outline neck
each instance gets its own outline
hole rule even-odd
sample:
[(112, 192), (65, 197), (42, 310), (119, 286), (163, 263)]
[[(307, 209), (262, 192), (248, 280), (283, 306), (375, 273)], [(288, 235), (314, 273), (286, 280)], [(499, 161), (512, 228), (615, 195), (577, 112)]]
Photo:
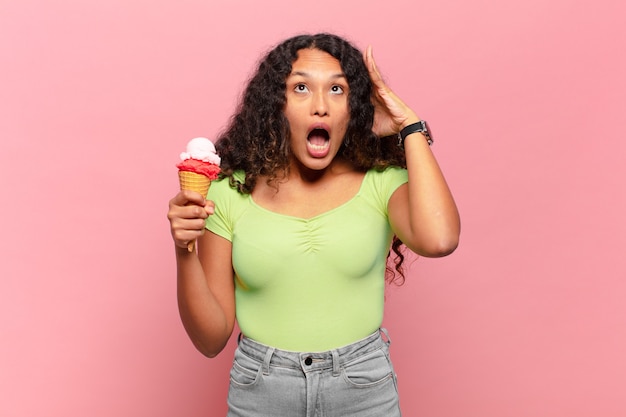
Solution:
[(305, 167), (297, 161), (293, 161), (290, 166), (287, 175), (285, 175), (285, 181), (295, 181), (307, 184), (314, 184), (344, 173), (353, 170), (352, 165), (348, 162), (337, 156), (326, 168), (319, 170), (315, 170)]

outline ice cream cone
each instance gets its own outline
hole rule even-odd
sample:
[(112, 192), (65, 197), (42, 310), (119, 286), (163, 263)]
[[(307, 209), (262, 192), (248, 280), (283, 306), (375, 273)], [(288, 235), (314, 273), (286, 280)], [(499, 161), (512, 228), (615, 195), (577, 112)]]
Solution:
[[(178, 169), (180, 186), (180, 190), (189, 190), (196, 191), (206, 198), (210, 185), (211, 181), (219, 178), (220, 168), (220, 158), (213, 143), (208, 139), (204, 137), (198, 137), (189, 141), (186, 147), (186, 151), (180, 154), (181, 162), (176, 165)], [(188, 248), (189, 252), (194, 252), (195, 240), (188, 243)]]
[[(180, 187), (181, 190), (189, 190), (194, 191), (200, 193), (204, 197), (206, 197), (210, 186), (211, 180), (207, 176), (193, 172), (187, 171), (178, 171)], [(190, 241), (187, 247), (189, 252), (193, 252), (195, 245), (195, 240)]]
[(203, 195), (203, 197), (206, 197), (211, 181), (207, 176), (193, 172), (187, 171), (179, 171), (179, 181), (181, 190), (190, 190), (195, 191)]

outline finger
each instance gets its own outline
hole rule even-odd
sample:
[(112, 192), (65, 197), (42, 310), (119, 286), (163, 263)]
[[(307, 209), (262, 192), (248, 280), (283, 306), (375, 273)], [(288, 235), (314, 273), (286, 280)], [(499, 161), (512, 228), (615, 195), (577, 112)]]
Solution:
[(186, 247), (187, 243), (196, 239), (202, 235), (206, 229), (205, 228), (205, 222), (201, 219), (177, 219), (172, 222), (171, 234), (177, 246)]
[(204, 207), (193, 205), (187, 206), (172, 206), (168, 212), (167, 217), (171, 224), (172, 229), (189, 229), (187, 228), (197, 229), (203, 225), (207, 217), (211, 214)]
[(205, 206), (200, 206), (195, 204), (193, 205), (189, 205), (181, 207), (179, 214), (180, 217), (186, 219), (198, 219), (205, 220), (209, 215)]
[(210, 215), (214, 214), (215, 210), (215, 205), (213, 201), (209, 200), (208, 200), (205, 205), (204, 207), (207, 214)]
[(366, 60), (369, 73), (372, 81), (376, 87), (380, 88), (385, 87), (384, 80), (383, 82), (382, 76), (376, 64), (375, 60), (373, 56), (373, 49), (371, 45), (369, 45), (366, 50)]
[(193, 204), (201, 206), (204, 206), (205, 202), (205, 198), (199, 193), (194, 191), (188, 190), (181, 190), (171, 201), (170, 199), (170, 204), (182, 206), (186, 205)]
[(192, 233), (201, 232), (205, 228), (206, 224), (205, 220), (197, 218), (191, 219), (179, 218), (172, 223), (172, 228), (176, 230), (184, 233), (189, 232), (194, 232)]
[(187, 204), (195, 204), (200, 206), (204, 206), (206, 203), (205, 196), (196, 191), (188, 190), (181, 190), (181, 191), (184, 195), (187, 200)]
[(369, 71), (370, 68), (370, 64), (371, 58), (370, 60), (371, 52), (371, 45), (368, 45), (363, 53), (363, 58), (366, 66)]

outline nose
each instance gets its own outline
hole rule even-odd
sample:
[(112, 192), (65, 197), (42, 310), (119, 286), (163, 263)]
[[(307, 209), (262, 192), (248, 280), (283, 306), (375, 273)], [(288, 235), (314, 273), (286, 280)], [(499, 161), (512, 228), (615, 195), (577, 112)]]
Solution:
[(312, 113), (317, 116), (326, 116), (328, 113), (328, 101), (327, 103), (328, 98), (324, 93), (319, 92), (312, 95)]

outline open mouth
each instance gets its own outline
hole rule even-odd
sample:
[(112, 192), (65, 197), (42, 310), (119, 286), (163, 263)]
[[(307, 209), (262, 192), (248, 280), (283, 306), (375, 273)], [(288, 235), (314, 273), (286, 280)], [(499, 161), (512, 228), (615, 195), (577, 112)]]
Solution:
[(328, 148), (330, 142), (330, 138), (329, 134), (327, 130), (322, 128), (315, 128), (308, 134), (307, 139), (308, 144), (310, 149), (316, 151), (322, 151)]

